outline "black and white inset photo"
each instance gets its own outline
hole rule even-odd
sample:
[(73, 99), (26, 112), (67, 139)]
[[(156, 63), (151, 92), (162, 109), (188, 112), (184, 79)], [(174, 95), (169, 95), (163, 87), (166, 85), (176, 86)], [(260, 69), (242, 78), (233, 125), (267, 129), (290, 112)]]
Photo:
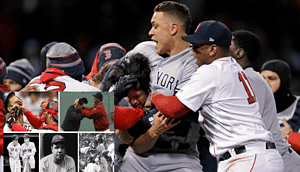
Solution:
[(40, 172), (56, 172), (60, 171), (77, 172), (77, 166), (78, 168), (77, 162), (78, 144), (78, 134), (76, 133), (41, 133), (40, 138), (41, 147), (40, 152)]
[(113, 168), (114, 164), (113, 162), (114, 158), (114, 146), (113, 133), (79, 133), (79, 168), (80, 172), (93, 171), (113, 172)]
[(39, 166), (39, 152), (38, 154), (39, 146), (39, 134), (35, 133), (18, 133), (10, 134), (6, 133), (5, 135), (4, 133), (4, 160), (3, 171), (8, 172), (38, 172)]

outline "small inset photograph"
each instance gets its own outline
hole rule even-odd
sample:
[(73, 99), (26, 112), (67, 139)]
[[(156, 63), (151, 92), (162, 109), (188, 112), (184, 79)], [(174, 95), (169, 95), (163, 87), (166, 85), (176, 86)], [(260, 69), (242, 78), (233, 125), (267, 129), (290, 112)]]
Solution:
[(92, 171), (109, 172), (113, 172), (114, 170), (113, 159), (114, 161), (114, 144), (113, 133), (79, 133), (79, 172), (88, 172)]
[(39, 134), (37, 133), (5, 133), (4, 136), (4, 160), (3, 171), (8, 172), (38, 172), (39, 166), (39, 152), (38, 154), (39, 146)]
[(71, 172), (77, 172), (78, 163), (78, 134), (76, 133), (41, 133), (40, 136), (40, 143), (41, 147), (40, 152), (40, 166), (39, 171), (42, 172), (64, 172), (62, 171)]
[(49, 132), (54, 131), (52, 132), (58, 131), (58, 121), (59, 117), (58, 109), (59, 111), (58, 92), (11, 92), (6, 94), (4, 100), (4, 119), (5, 123), (3, 132), (8, 133), (17, 131), (18, 132)]
[(61, 101), (60, 110), (60, 131), (89, 131), (110, 132), (114, 132), (114, 122), (113, 118), (114, 108), (114, 98), (112, 92), (107, 92), (103, 93), (99, 92), (60, 92), (60, 103)]

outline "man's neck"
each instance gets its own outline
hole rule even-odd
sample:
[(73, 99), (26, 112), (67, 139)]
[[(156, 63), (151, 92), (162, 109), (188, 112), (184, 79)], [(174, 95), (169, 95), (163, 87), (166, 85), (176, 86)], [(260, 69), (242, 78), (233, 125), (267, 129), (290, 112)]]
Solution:
[(236, 60), (240, 65), (243, 69), (244, 68), (248, 66), (252, 66), (252, 65), (247, 59), (247, 57), (242, 57), (244, 58), (236, 59)]
[(18, 124), (21, 126), (23, 126), (23, 122), (24, 123), (22, 114), (20, 114), (16, 122)]
[[(169, 56), (173, 56), (183, 51), (189, 47), (190, 45), (190, 43), (186, 42), (181, 39), (181, 35), (180, 37), (175, 38), (173, 46), (174, 47), (170, 50), (169, 55)], [(184, 36), (183, 34), (182, 36)]]
[(62, 163), (63, 159), (59, 159), (59, 160), (54, 157), (56, 156), (52, 154), (54, 163), (58, 165), (60, 165)]

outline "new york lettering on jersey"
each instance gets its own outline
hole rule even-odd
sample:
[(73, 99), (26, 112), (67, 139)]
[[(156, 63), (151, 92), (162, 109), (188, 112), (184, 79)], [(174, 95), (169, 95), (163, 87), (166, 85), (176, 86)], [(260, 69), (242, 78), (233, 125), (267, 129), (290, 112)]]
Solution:
[(167, 96), (175, 95), (177, 91), (179, 91), (182, 86), (188, 81), (190, 77), (197, 69), (196, 60), (193, 56), (193, 52), (189, 48), (173, 56), (168, 57), (164, 58), (156, 53), (155, 45), (156, 43), (152, 41), (147, 41), (139, 44), (132, 50), (127, 53), (127, 57), (135, 53), (140, 53), (149, 58), (150, 65), (152, 70), (150, 74), (151, 82), (151, 91), (154, 92), (160, 93)]
[(175, 89), (177, 85), (179, 81), (179, 80), (175, 78), (175, 77), (170, 74), (167, 73), (163, 71), (157, 71), (157, 76), (156, 80), (157, 78), (156, 84), (160, 85), (160, 86), (170, 90), (174, 90), (174, 87)]

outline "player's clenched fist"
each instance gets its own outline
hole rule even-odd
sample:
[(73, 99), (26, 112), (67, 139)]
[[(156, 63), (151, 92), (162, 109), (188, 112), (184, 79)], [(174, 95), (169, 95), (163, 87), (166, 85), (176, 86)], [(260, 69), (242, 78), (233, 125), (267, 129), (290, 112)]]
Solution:
[(151, 134), (157, 136), (165, 132), (171, 128), (177, 125), (180, 121), (173, 123), (175, 119), (169, 118), (168, 118), (162, 114), (160, 113), (162, 112), (157, 112), (153, 117), (153, 124), (151, 128), (149, 129)]

